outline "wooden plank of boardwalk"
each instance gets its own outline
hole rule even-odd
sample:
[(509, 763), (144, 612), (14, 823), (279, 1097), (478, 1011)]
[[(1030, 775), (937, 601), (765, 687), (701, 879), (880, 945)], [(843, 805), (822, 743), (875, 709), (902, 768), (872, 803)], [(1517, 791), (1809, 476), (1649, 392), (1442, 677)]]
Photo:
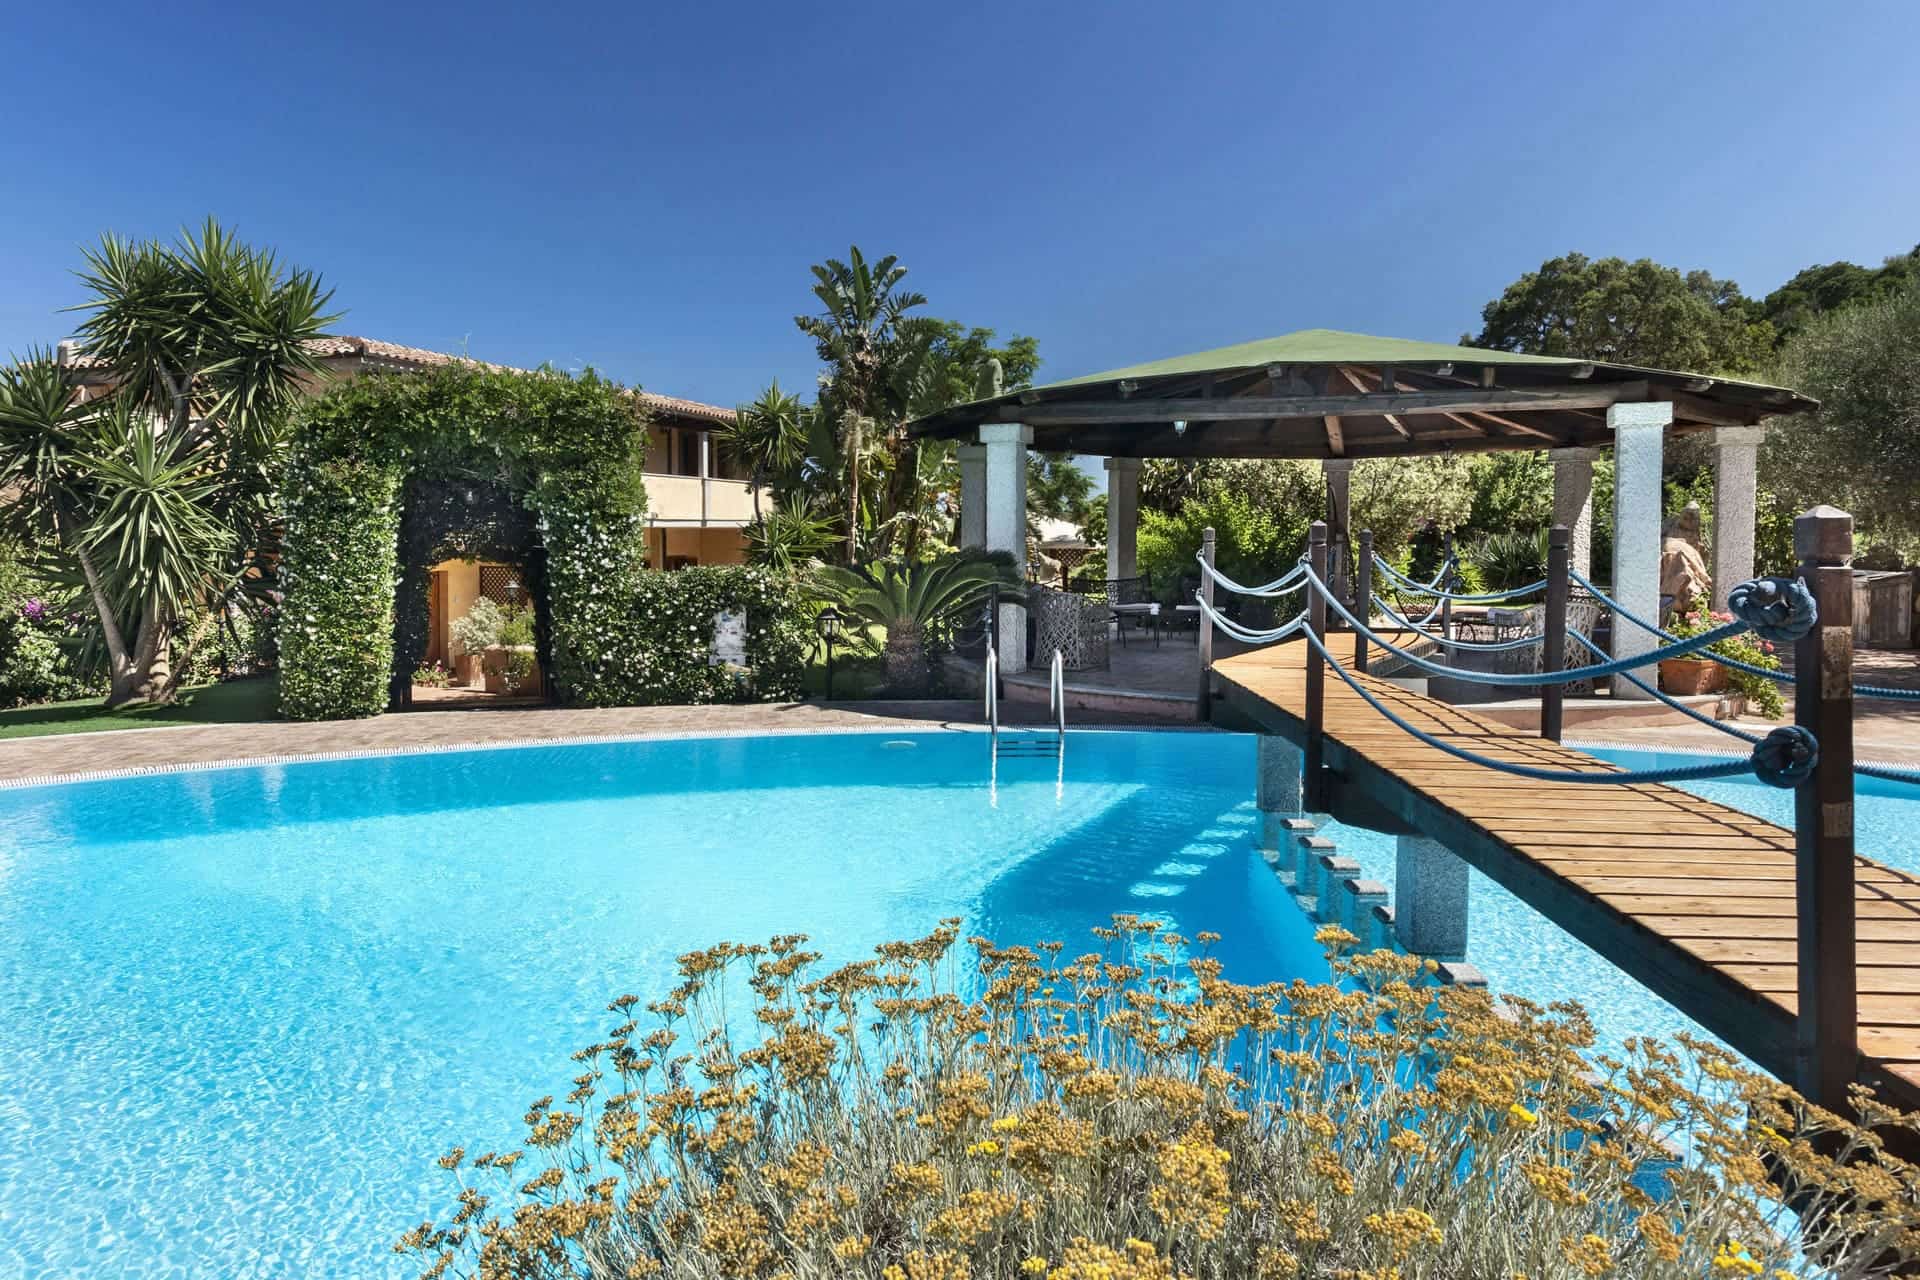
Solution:
[[(1502, 774), (1451, 756), (1387, 722), (1331, 670), (1325, 676), (1326, 749), (1334, 817), (1359, 825), (1427, 834), (1448, 847), (1767, 1069), (1791, 1081), (1795, 1073), (1796, 940), (1795, 841), (1792, 831), (1667, 785), (1542, 782)], [(1906, 1107), (1920, 1106), (1920, 877), (1856, 859), (1861, 1079)], [(1502, 760), (1567, 771), (1619, 772), (1612, 764), (1376, 679), (1359, 675), (1366, 688), (1403, 718), (1444, 741)], [(1213, 669), (1231, 705), (1265, 729), (1304, 743), (1306, 644), (1292, 641), (1220, 660)], [(1329, 646), (1346, 662), (1352, 637), (1341, 634)]]

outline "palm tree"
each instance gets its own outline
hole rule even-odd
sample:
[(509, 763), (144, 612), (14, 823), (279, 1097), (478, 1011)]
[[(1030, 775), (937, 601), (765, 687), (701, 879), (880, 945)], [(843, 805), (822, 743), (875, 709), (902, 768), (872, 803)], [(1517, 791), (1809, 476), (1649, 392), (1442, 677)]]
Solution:
[(959, 617), (966, 609), (980, 604), (996, 583), (1012, 598), (1017, 597), (1019, 583), (1010, 566), (979, 556), (957, 556), (930, 562), (883, 562), (857, 568), (826, 566), (820, 572), (819, 584), (838, 606), (871, 625), (885, 628), (883, 663), (888, 688), (898, 694), (923, 694), (931, 683), (931, 665), (927, 642), (929, 629)]
[(211, 220), (173, 246), (105, 237), (79, 276), (94, 294), (80, 330), (85, 350), (111, 373), (112, 395), (89, 401), (81, 395), (70, 370), (42, 351), (0, 373), (0, 511), (41, 539), (76, 572), (96, 614), (110, 677), (109, 705), (170, 699), (177, 687), (170, 654), (181, 624), (200, 620), (262, 580), (256, 555), (275, 539), (274, 486), (285, 457), (288, 410), (319, 368), (308, 346), (334, 317), (322, 313), (330, 297), (310, 272), (282, 269), (272, 253), (249, 248)]
[(850, 247), (848, 263), (835, 259), (811, 267), (817, 282), (812, 291), (824, 309), (819, 315), (794, 317), (797, 328), (815, 340), (818, 356), (835, 371), (820, 398), (838, 437), (840, 462), (846, 473), (847, 559), (857, 563), (861, 508), (861, 473), (863, 468), (889, 460), (905, 442), (902, 407), (888, 398), (899, 362), (921, 345), (924, 337), (906, 313), (927, 303), (925, 296), (899, 287), (907, 272), (891, 254), (869, 264), (857, 246)]
[(723, 443), (748, 464), (752, 471), (754, 521), (761, 521), (760, 490), (773, 480), (784, 490), (794, 489), (795, 474), (807, 457), (809, 438), (809, 410), (801, 404), (799, 397), (782, 391), (776, 378), (754, 403), (738, 407), (733, 422), (723, 425), (717, 433)]

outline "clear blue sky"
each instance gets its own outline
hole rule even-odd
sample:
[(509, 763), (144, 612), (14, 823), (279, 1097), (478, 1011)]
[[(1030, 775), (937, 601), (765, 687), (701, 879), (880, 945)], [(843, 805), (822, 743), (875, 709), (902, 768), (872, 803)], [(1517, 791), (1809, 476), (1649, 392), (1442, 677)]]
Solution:
[(809, 306), (807, 265), (848, 247), (899, 254), (937, 315), (1039, 337), (1047, 376), (1059, 377), (1311, 326), (1453, 341), (1508, 280), (1570, 248), (1707, 268), (1762, 294), (1803, 265), (1842, 258), (1871, 263), (1920, 242), (1920, 4), (1885, 3), (1373, 3), (797, 4), (415, 5), (13, 5), (1, 28), (0, 354), (68, 332), (79, 246), (104, 232), (161, 237), (209, 212), (325, 276), (346, 312), (340, 330), (511, 363), (589, 364), (652, 389), (730, 404), (751, 397), (771, 378), (810, 391), (815, 361), (790, 317)]

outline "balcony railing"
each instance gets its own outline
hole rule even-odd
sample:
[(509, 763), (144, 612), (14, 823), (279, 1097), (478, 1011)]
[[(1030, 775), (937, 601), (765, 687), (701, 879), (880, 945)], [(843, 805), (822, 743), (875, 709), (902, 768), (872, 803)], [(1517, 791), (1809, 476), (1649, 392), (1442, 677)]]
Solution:
[[(735, 527), (749, 523), (755, 515), (751, 482), (711, 477), (660, 474), (649, 472), (644, 475), (650, 520), (658, 524)], [(763, 489), (761, 495), (763, 509), (771, 503), (770, 493)]]

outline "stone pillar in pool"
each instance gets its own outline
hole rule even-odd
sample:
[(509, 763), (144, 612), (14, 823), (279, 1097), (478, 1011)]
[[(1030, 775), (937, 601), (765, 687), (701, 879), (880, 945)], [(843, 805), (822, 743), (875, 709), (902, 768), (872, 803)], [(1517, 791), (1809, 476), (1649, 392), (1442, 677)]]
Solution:
[(977, 444), (962, 444), (956, 449), (960, 476), (959, 547), (966, 549), (986, 549), (986, 502), (987, 452), (985, 446)]
[[(1621, 606), (1651, 623), (1660, 621), (1660, 566), (1663, 500), (1662, 473), (1664, 432), (1674, 416), (1671, 402), (1618, 403), (1607, 409), (1607, 423), (1615, 438), (1615, 476), (1612, 595)], [(1658, 646), (1657, 638), (1629, 621), (1616, 618), (1612, 630), (1612, 656), (1617, 659), (1649, 652)], [(1648, 699), (1651, 695), (1621, 677), (1614, 677), (1612, 693), (1615, 698)]]
[(1110, 581), (1137, 577), (1137, 553), (1138, 497), (1142, 460), (1135, 458), (1111, 457), (1105, 461), (1108, 478), (1107, 576)]
[(1717, 610), (1726, 610), (1730, 588), (1753, 577), (1757, 510), (1757, 452), (1766, 432), (1762, 426), (1719, 428), (1713, 436), (1715, 485), (1712, 542), (1712, 605)]
[(1569, 529), (1569, 563), (1576, 572), (1591, 578), (1591, 546), (1593, 466), (1597, 450), (1589, 448), (1551, 449), (1548, 455), (1553, 465), (1554, 522)]
[(1277, 734), (1261, 733), (1256, 738), (1257, 783), (1256, 800), (1259, 811), (1259, 842), (1263, 854), (1274, 855), (1284, 848), (1290, 848), (1291, 833), (1286, 830), (1285, 821), (1302, 815), (1303, 809), (1303, 751), (1289, 740)]
[(1350, 484), (1354, 460), (1349, 458), (1322, 459), (1321, 465), (1327, 488), (1327, 522), (1329, 549), (1328, 586), (1335, 596), (1344, 601), (1350, 598), (1351, 549), (1350, 518)]
[(1463, 960), (1468, 942), (1468, 867), (1464, 860), (1438, 841), (1419, 836), (1397, 836), (1395, 884), (1393, 906), (1395, 935), (1409, 953), (1441, 960)]
[[(1031, 428), (1023, 424), (982, 424), (978, 437), (985, 450), (985, 533), (987, 550), (1011, 553), (1017, 575), (1024, 581), (1026, 574), (1026, 493), (1028, 448), (1033, 440)], [(1002, 674), (1015, 674), (1027, 670), (1026, 610), (1019, 604), (1001, 604), (999, 622), (999, 663)]]

